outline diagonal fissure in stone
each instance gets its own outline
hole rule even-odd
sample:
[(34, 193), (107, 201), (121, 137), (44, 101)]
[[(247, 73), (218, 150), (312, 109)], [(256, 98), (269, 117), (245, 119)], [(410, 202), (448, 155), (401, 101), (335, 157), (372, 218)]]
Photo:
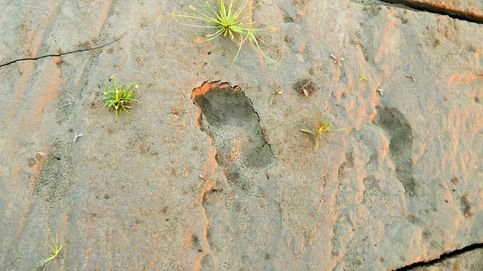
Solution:
[(56, 57), (60, 57), (68, 55), (73, 54), (92, 51), (101, 49), (110, 45), (120, 40), (123, 37), (120, 37), (112, 41), (95, 47), (90, 48), (73, 50), (55, 54), (48, 54), (36, 57), (32, 57), (20, 58), (6, 62), (7, 63), (0, 64), (0, 68), (8, 66), (18, 62), (30, 61), (34, 61), (46, 58)]
[(464, 247), (459, 249), (444, 253), (437, 258), (429, 260), (417, 262), (406, 266), (395, 269), (392, 271), (407, 271), (422, 267), (426, 267), (438, 264), (446, 260), (457, 257), (461, 255), (472, 251), (479, 250), (483, 249), (483, 243), (476, 243)]
[(416, 0), (378, 0), (386, 3), (397, 6), (398, 5), (409, 8), (413, 10), (448, 16), (452, 18), (466, 21), (479, 24), (483, 24), (483, 16), (475, 11), (459, 10), (446, 5), (440, 4), (432, 4), (424, 1)]

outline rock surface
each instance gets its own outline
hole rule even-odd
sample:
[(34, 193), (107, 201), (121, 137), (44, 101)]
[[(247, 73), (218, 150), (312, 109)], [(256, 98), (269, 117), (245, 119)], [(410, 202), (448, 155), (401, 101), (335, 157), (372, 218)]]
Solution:
[[(63, 247), (60, 258), (45, 265), (50, 270), (392, 270), (435, 258), (447, 252), (483, 242), (483, 136), (483, 58), (483, 29), (480, 24), (377, 2), (353, 1), (268, 0), (250, 4), (257, 27), (269, 30), (258, 33), (262, 49), (277, 62), (265, 64), (252, 46), (244, 46), (236, 63), (231, 65), (238, 46), (224, 39), (199, 44), (205, 30), (183, 26), (173, 14), (188, 12), (191, 1), (59, 1), (0, 1), (4, 11), (0, 19), (0, 99), (4, 105), (0, 115), (0, 263), (4, 270), (32, 270), (40, 260), (48, 257), (50, 240), (57, 235)], [(117, 117), (102, 106), (102, 91), (112, 74), (124, 82), (137, 82), (139, 103), (131, 113)], [(340, 129), (322, 136), (319, 150), (314, 150), (312, 138), (299, 129), (312, 129), (320, 117)], [(192, 97), (192, 91), (215, 79), (229, 82), (221, 92)], [(310, 80), (315, 90), (309, 97), (293, 87)], [(11, 61), (54, 54), (34, 60)], [(74, 142), (75, 133), (84, 135)]]

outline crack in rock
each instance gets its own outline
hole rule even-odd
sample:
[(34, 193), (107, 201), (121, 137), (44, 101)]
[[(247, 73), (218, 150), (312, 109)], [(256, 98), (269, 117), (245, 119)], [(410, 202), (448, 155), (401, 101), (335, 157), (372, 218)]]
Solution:
[(270, 146), (266, 141), (262, 130), (259, 123), (259, 117), (250, 100), (238, 86), (233, 86), (226, 82), (215, 81), (211, 82), (204, 82), (200, 87), (193, 90), (192, 95), (192, 100), (201, 110), (204, 119), (200, 119), (200, 127), (204, 131), (212, 138), (217, 151), (216, 161), (225, 169), (225, 173), (228, 179), (236, 185), (244, 190), (249, 190), (251, 186), (250, 175), (254, 172), (271, 164), (273, 159), (273, 154)]
[(39, 60), (45, 58), (56, 57), (60, 57), (72, 54), (91, 51), (96, 50), (98, 50), (108, 46), (118, 41), (124, 37), (122, 36), (112, 41), (95, 47), (84, 49), (79, 49), (65, 52), (56, 54), (48, 54), (36, 57), (29, 57), (16, 59), (2, 64), (0, 64), (0, 68), (5, 67), (18, 62), (29, 61), (34, 61)]
[(407, 271), (415, 269), (421, 267), (426, 267), (434, 265), (442, 262), (449, 259), (454, 258), (463, 254), (466, 253), (480, 249), (483, 249), (483, 243), (475, 243), (477, 244), (472, 244), (459, 249), (444, 253), (437, 258), (435, 259), (417, 262), (406, 266), (395, 269), (392, 270), (395, 271)]
[(387, 4), (389, 6), (409, 9), (415, 11), (426, 12), (438, 15), (448, 16), (452, 18), (478, 24), (483, 24), (483, 15), (475, 11), (467, 10), (459, 10), (450, 6), (442, 4), (434, 3), (429, 3), (424, 1), (418, 0), (376, 0), (372, 1), (358, 0), (351, 0), (351, 1), (363, 4), (373, 4), (382, 2)]

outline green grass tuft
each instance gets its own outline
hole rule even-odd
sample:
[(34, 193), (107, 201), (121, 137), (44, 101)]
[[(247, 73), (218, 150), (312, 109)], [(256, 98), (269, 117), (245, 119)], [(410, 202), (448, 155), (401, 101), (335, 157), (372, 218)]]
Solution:
[(50, 248), (51, 254), (50, 256), (40, 261), (37, 265), (42, 266), (43, 266), (47, 263), (57, 258), (63, 246), (59, 244), (57, 236), (56, 236)]
[(237, 9), (235, 6), (235, 0), (230, 0), (228, 3), (223, 0), (215, 0), (216, 4), (213, 4), (206, 0), (203, 5), (199, 2), (197, 6), (189, 5), (192, 12), (191, 14), (176, 15), (179, 17), (189, 20), (193, 20), (202, 24), (193, 24), (182, 22), (181, 24), (189, 26), (212, 30), (212, 33), (204, 35), (208, 38), (204, 41), (209, 41), (221, 37), (226, 37), (238, 44), (238, 50), (233, 60), (233, 64), (235, 62), (243, 45), (246, 41), (253, 43), (264, 58), (268, 60), (274, 61), (263, 52), (255, 35), (256, 29), (254, 29), (252, 24), (245, 24), (244, 21), (247, 18), (243, 14), (249, 0), (245, 0)]
[(314, 143), (314, 150), (316, 150), (317, 151), (320, 147), (320, 143), (322, 135), (326, 134), (333, 131), (341, 131), (345, 129), (334, 129), (332, 124), (327, 122), (322, 121), (319, 116), (319, 120), (317, 121), (313, 130), (305, 129), (300, 129), (301, 132), (311, 135), (313, 139)]
[(118, 84), (117, 80), (114, 76), (110, 76), (109, 81), (113, 84), (104, 90), (103, 95), (104, 102), (104, 106), (114, 110), (117, 117), (122, 111), (129, 113), (132, 105), (136, 103), (140, 103), (140, 101), (134, 98), (135, 94), (135, 89), (137, 89), (139, 85), (131, 83), (126, 85)]

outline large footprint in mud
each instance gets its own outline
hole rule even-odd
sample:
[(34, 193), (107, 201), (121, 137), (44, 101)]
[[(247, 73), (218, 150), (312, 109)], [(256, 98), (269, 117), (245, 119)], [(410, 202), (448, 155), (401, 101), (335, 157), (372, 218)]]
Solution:
[(212, 82), (204, 82), (200, 87), (193, 90), (192, 95), (192, 101), (201, 108), (202, 116), (200, 123), (201, 129), (207, 133), (212, 139), (217, 151), (217, 161), (225, 170), (226, 175), (228, 179), (238, 185), (243, 189), (247, 189), (248, 182), (246, 180), (250, 171), (257, 170), (265, 167), (271, 163), (273, 159), (273, 155), (269, 144), (265, 141), (263, 133), (259, 123), (259, 116), (255, 111), (250, 100), (245, 95), (238, 86), (233, 86), (226, 82), (214, 81)]
[(396, 167), (396, 171), (397, 177), (401, 182), (406, 192), (410, 196), (415, 196), (417, 193), (417, 183), (413, 176), (413, 164), (412, 160), (413, 138), (412, 128), (407, 120), (401, 112), (395, 108), (391, 108), (377, 107), (378, 113), (374, 123), (384, 129), (390, 138), (389, 150)]

